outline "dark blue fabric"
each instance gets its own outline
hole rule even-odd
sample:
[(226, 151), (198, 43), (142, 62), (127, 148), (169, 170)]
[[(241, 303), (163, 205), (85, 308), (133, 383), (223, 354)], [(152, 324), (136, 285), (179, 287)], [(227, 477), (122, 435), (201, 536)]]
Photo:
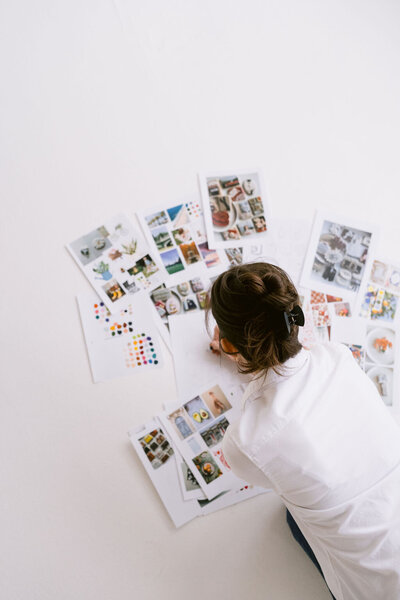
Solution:
[[(310, 558), (321, 574), (323, 578), (324, 577), (320, 566), (311, 548), (306, 539), (302, 533), (296, 522), (289, 511), (287, 509), (286, 514), (286, 519), (289, 527), (294, 538), (299, 544)], [(335, 600), (334, 596), (331, 594), (333, 599)]]

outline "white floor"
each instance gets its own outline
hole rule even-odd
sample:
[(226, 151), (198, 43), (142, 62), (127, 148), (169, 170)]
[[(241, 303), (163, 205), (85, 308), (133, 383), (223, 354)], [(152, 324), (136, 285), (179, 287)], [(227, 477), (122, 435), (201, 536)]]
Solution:
[(382, 253), (399, 260), (400, 179), (399, 174), (400, 106), (400, 4), (387, 0), (265, 1), (123, 0), (17, 0), (0, 4), (0, 165), (2, 282), (0, 464), (0, 597), (9, 600), (130, 600), (138, 598), (199, 599), (212, 595), (223, 599), (328, 600), (330, 596), (318, 572), (290, 536), (279, 500), (270, 494), (191, 523), (176, 532), (125, 435), (128, 428), (143, 423), (176, 393), (170, 356), (156, 378), (143, 374), (105, 384), (92, 385), (74, 295), (89, 288), (63, 246), (102, 219), (121, 210), (130, 214), (143, 205), (177, 201), (197, 195), (196, 172), (208, 168), (261, 165), (265, 173), (273, 215), (312, 218), (315, 208), (328, 207), (380, 223)]

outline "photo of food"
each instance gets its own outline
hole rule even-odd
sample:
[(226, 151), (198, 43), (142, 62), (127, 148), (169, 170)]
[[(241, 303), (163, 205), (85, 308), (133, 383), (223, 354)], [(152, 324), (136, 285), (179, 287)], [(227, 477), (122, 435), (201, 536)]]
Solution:
[(171, 250), (167, 251), (160, 254), (164, 266), (169, 274), (173, 274), (178, 272), (184, 269), (184, 266), (182, 262), (176, 249)]
[(173, 449), (166, 438), (163, 430), (160, 428), (151, 431), (138, 440), (143, 450), (154, 469), (160, 468), (174, 453)]
[(315, 281), (356, 292), (359, 288), (364, 272), (372, 235), (371, 233), (324, 219), (322, 225), (312, 266), (312, 277)]
[(350, 350), (351, 351), (354, 358), (359, 366), (364, 370), (365, 366), (365, 350), (361, 345), (355, 344), (345, 344)]
[(200, 429), (209, 423), (214, 420), (214, 418), (207, 406), (204, 403), (200, 396), (197, 396), (191, 400), (183, 405), (187, 413), (190, 418), (192, 425), (194, 425), (196, 429)]
[(125, 291), (122, 289), (120, 285), (115, 279), (111, 279), (107, 284), (103, 286), (103, 289), (110, 300), (113, 302), (117, 301), (125, 295)]
[(216, 385), (211, 388), (207, 391), (201, 394), (201, 397), (214, 417), (218, 417), (219, 416), (228, 410), (232, 408), (231, 404), (221, 389), (220, 386)]
[(206, 483), (208, 484), (215, 480), (223, 474), (221, 470), (214, 459), (208, 451), (205, 451), (192, 459), (195, 466), (200, 473)]

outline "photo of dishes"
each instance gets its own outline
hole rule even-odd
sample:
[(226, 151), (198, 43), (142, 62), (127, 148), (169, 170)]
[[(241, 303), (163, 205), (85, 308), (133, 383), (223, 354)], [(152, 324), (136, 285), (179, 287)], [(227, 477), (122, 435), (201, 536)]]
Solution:
[(367, 331), (365, 350), (365, 370), (367, 374), (374, 383), (384, 403), (389, 406), (393, 406), (393, 395), (394, 369), (396, 346), (396, 332), (386, 327), (376, 327), (368, 326)]
[(163, 432), (159, 427), (158, 429), (153, 430), (138, 440), (143, 450), (154, 469), (157, 469), (167, 462), (167, 461), (174, 453), (173, 449), (170, 445)]
[(259, 237), (259, 235), (267, 232), (269, 224), (265, 195), (261, 188), (261, 178), (259, 172), (244, 172), (231, 175), (199, 175), (200, 186), (202, 195), (208, 238), (212, 245), (218, 247), (227, 247), (232, 246), (232, 242), (240, 241), (245, 243)]
[(222, 475), (222, 471), (218, 466), (214, 459), (208, 451), (204, 451), (194, 458), (192, 459), (194, 464), (206, 483), (208, 484), (210, 483)]
[(175, 286), (167, 287), (164, 283), (150, 293), (150, 298), (156, 309), (158, 314), (164, 323), (167, 324), (169, 315), (182, 314), (196, 310), (204, 310), (207, 304), (208, 296), (207, 290), (209, 286), (209, 282), (205, 283), (201, 278), (197, 277), (187, 281), (183, 281)]
[(324, 220), (322, 224), (312, 266), (312, 277), (314, 281), (356, 292), (359, 288), (362, 280), (369, 251), (372, 233), (364, 231), (335, 222)]

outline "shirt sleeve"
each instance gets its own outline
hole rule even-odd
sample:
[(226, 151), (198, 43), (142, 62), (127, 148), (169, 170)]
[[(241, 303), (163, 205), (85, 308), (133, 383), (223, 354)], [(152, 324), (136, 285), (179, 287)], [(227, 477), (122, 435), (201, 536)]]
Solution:
[(222, 447), (225, 458), (228, 464), (236, 476), (250, 484), (266, 488), (272, 488), (271, 484), (268, 478), (263, 472), (240, 447), (235, 438), (235, 427), (231, 425), (228, 429), (224, 437)]

